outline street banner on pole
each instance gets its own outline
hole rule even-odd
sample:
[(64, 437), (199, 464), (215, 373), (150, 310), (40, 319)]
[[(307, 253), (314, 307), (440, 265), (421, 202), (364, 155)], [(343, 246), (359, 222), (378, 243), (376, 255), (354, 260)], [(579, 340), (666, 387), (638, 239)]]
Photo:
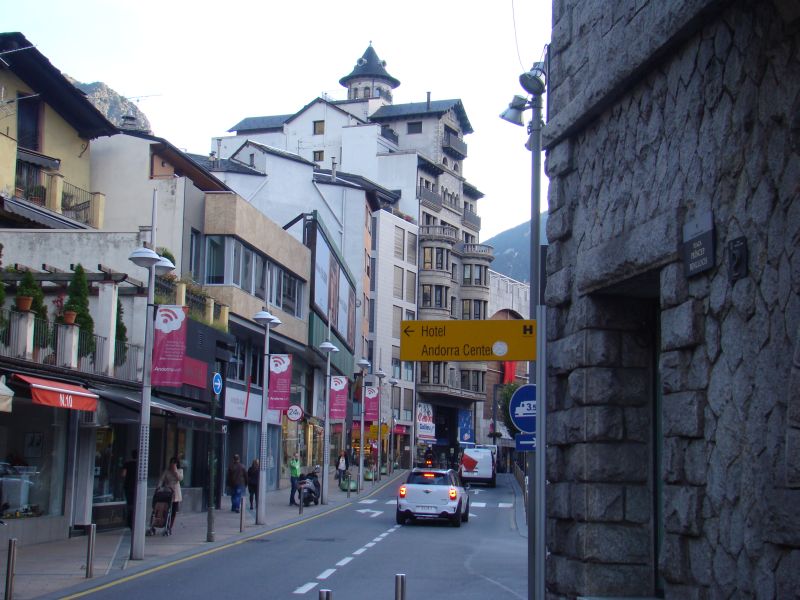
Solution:
[(371, 386), (366, 386), (364, 389), (365, 398), (364, 399), (365, 421), (373, 422), (378, 420), (379, 416), (378, 397), (379, 392), (377, 387)]
[(188, 307), (182, 306), (163, 305), (158, 307), (154, 323), (153, 353), (152, 360), (151, 385), (163, 387), (181, 387), (184, 382), (184, 360), (186, 352), (186, 340)]
[(348, 394), (348, 382), (347, 377), (341, 376), (331, 376), (330, 405), (330, 420), (342, 420), (346, 418), (346, 405)]
[(287, 410), (289, 406), (290, 395), (291, 391), (292, 365), (292, 356), (285, 354), (272, 354), (269, 361), (270, 367), (268, 397), (268, 408), (272, 410)]

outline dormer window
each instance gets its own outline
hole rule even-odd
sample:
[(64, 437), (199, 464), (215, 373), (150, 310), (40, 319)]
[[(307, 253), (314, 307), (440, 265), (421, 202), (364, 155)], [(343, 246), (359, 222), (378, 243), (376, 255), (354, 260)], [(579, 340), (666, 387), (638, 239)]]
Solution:
[(363, 94), (364, 98), (369, 98), (371, 95), (371, 91), (369, 87), (365, 87), (363, 91)]

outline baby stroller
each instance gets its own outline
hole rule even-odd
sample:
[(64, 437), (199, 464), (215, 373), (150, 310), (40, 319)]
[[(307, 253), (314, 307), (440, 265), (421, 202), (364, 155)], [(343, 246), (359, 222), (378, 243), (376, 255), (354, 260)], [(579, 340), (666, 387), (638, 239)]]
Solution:
[(172, 509), (173, 490), (168, 487), (160, 487), (155, 490), (152, 502), (152, 510), (149, 530), (147, 534), (151, 536), (156, 534), (156, 529), (163, 529), (163, 535), (167, 536), (171, 534), (170, 526)]

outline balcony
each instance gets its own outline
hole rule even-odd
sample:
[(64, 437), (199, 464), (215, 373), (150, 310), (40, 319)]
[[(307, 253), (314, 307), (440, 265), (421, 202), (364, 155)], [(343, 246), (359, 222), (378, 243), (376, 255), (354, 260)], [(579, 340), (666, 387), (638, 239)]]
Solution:
[(425, 226), (420, 226), (418, 234), (421, 242), (427, 240), (441, 240), (451, 242), (458, 242), (458, 230), (450, 226), (432, 225), (427, 225)]
[(491, 261), (494, 259), (493, 252), (493, 247), (485, 244), (461, 243), (455, 250), (464, 257), (477, 258)]
[(459, 138), (455, 135), (451, 134), (445, 134), (443, 141), (443, 150), (450, 155), (460, 160), (467, 158), (467, 145)]
[(462, 224), (469, 227), (475, 231), (479, 231), (481, 226), (481, 218), (474, 212), (469, 210), (465, 210), (462, 216)]
[(399, 143), (399, 138), (396, 132), (389, 127), (385, 125), (381, 127), (380, 136), (392, 142), (396, 145)]
[(454, 402), (468, 406), (474, 403), (486, 400), (486, 393), (462, 389), (455, 381), (451, 384), (443, 383), (417, 383), (416, 388), (420, 400), (425, 401), (433, 400), (436, 401)]
[(423, 187), (417, 187), (417, 197), (427, 207), (438, 212), (442, 210), (443, 203), (441, 195), (437, 192)]

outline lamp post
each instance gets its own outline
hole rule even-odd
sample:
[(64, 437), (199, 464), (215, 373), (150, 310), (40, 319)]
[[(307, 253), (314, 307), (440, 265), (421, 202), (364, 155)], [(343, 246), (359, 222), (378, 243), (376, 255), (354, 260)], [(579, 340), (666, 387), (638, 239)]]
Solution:
[[(154, 296), (155, 276), (165, 274), (174, 269), (175, 265), (171, 261), (160, 256), (153, 250), (144, 246), (137, 249), (128, 256), (135, 265), (148, 269), (147, 306), (146, 317), (144, 358), (140, 415), (140, 422), (137, 475), (130, 555), (131, 560), (142, 560), (144, 556), (144, 547), (147, 519), (147, 481), (149, 454), (150, 413), (154, 322)], [(154, 189), (152, 204), (151, 246), (155, 247), (157, 193)]]
[(530, 240), (530, 292), (529, 310), (530, 318), (537, 320), (537, 361), (530, 361), (528, 373), (529, 383), (537, 383), (536, 404), (537, 413), (536, 430), (537, 447), (533, 475), (529, 478), (528, 501), (528, 514), (535, 517), (528, 522), (528, 599), (545, 600), (545, 521), (544, 502), (545, 496), (546, 418), (545, 362), (544, 358), (545, 344), (545, 307), (540, 304), (540, 189), (542, 114), (542, 97), (546, 90), (546, 71), (543, 63), (536, 62), (532, 69), (519, 76), (520, 85), (530, 96), (529, 100), (522, 96), (515, 96), (500, 117), (516, 125), (523, 125), (522, 112), (530, 107), (533, 112), (528, 128), (529, 137), (526, 147), (531, 151), (532, 165)]
[(365, 407), (365, 376), (366, 370), (370, 368), (371, 364), (366, 358), (360, 358), (357, 364), (361, 371), (361, 387), (362, 391), (361, 398), (360, 423), (359, 454), (359, 468), (358, 491), (359, 495), (363, 488), (364, 480), (363, 471), (364, 459), (363, 461), (364, 447), (364, 429)]
[(330, 403), (331, 371), (331, 354), (340, 350), (328, 340), (327, 340), (318, 347), (326, 356), (325, 409), (323, 453), (323, 466), (321, 488), (322, 495), (321, 500), (322, 504), (327, 504), (328, 500), (329, 482), (330, 450)]
[(374, 374), (378, 381), (378, 455), (377, 472), (376, 477), (379, 482), (381, 479), (382, 446), (382, 425), (383, 421), (382, 408), (382, 382), (386, 375), (381, 368)]
[(280, 320), (265, 310), (261, 310), (253, 316), (253, 320), (265, 328), (264, 343), (263, 384), (260, 431), (260, 440), (258, 494), (256, 517), (256, 524), (262, 525), (266, 523), (266, 509), (268, 438), (268, 426), (267, 415), (270, 367), (269, 363), (270, 353), (270, 328), (281, 324)]
[(391, 420), (389, 434), (390, 445), (389, 450), (389, 466), (390, 464), (389, 473), (393, 472), (394, 459), (395, 453), (395, 442), (394, 438), (395, 420), (394, 410), (393, 406), (394, 402), (394, 391), (399, 381), (393, 377), (387, 380), (391, 387), (390, 408)]

